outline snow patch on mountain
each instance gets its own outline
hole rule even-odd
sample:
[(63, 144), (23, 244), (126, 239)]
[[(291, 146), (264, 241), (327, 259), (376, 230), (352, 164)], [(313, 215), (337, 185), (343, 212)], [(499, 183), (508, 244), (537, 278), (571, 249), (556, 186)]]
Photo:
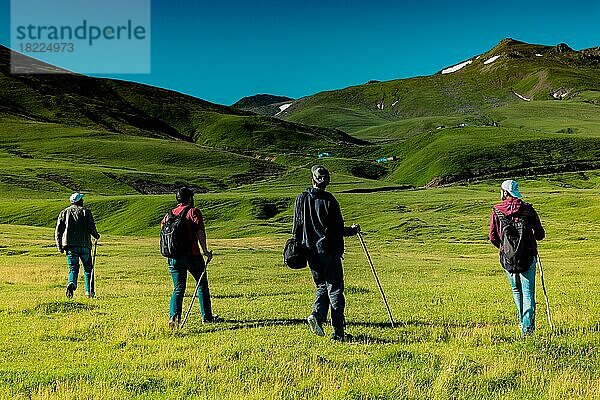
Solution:
[(292, 105), (291, 101), (290, 103), (286, 103), (279, 106), (279, 110), (280, 110), (277, 114), (276, 112), (275, 116), (281, 115), (280, 114)]
[(518, 93), (514, 91), (513, 90), (513, 94), (519, 98), (525, 101), (531, 101), (531, 99), (523, 96)]
[(472, 63), (472, 60), (469, 60), (464, 62), (448, 68), (445, 69), (440, 73), (445, 74), (452, 73), (458, 71), (464, 67)]
[(287, 103), (279, 106), (280, 112), (284, 111), (292, 105), (292, 103)]
[(497, 60), (500, 56), (501, 55), (496, 55), (498, 56), (494, 56), (490, 58), (485, 61), (484, 62), (485, 66), (486, 65), (490, 64)]

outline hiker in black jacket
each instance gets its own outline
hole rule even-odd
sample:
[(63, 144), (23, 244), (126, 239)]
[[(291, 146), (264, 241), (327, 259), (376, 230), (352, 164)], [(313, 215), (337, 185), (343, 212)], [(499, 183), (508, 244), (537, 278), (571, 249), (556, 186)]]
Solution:
[(326, 321), (329, 307), (331, 307), (331, 321), (334, 331), (332, 339), (339, 341), (345, 341), (351, 338), (345, 331), (344, 310), (345, 306), (343, 272), (341, 259), (344, 251), (344, 236), (351, 236), (357, 234), (359, 226), (345, 227), (339, 204), (333, 195), (325, 190), (330, 181), (330, 174), (324, 166), (312, 166), (312, 187), (308, 189), (297, 197), (294, 210), (293, 231), (294, 236), (308, 251), (308, 262), (316, 287), (316, 295), (311, 315), (307, 319), (312, 332), (320, 336), (324, 336), (322, 324)]

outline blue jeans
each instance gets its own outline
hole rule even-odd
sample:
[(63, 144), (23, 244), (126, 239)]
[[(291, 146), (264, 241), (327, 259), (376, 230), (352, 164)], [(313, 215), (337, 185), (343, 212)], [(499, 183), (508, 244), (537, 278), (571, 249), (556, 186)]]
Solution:
[[(84, 270), (84, 276), (85, 290), (86, 294), (90, 294), (90, 285), (92, 269), (93, 267), (91, 253), (91, 249), (84, 247), (75, 247), (71, 246), (66, 248), (66, 257), (69, 268), (69, 282), (72, 282), (75, 286), (75, 290), (77, 287), (77, 283), (80, 266), (79, 261), (83, 264)], [(92, 286), (91, 293), (94, 293), (94, 288)]]
[(339, 335), (343, 335), (345, 326), (344, 312), (345, 304), (343, 274), (342, 262), (340, 257), (327, 254), (313, 254), (308, 256), (308, 262), (316, 287), (316, 295), (312, 310), (312, 313), (320, 323), (324, 323), (327, 319), (328, 310), (331, 306), (331, 322), (335, 333)]
[(534, 258), (532, 265), (527, 271), (519, 273), (512, 274), (506, 271), (511, 286), (520, 324), (522, 335), (533, 334), (535, 327), (535, 312), (536, 308), (535, 297), (535, 280), (536, 264), (537, 258)]
[[(170, 318), (176, 317), (180, 318), (182, 314), (182, 304), (186, 288), (187, 272), (189, 271), (197, 283), (197, 281), (205, 270), (205, 263), (203, 257), (199, 255), (197, 256), (189, 256), (178, 259), (168, 259), (169, 267), (174, 287), (170, 303)], [(197, 294), (203, 321), (208, 320), (212, 320), (212, 313), (210, 295), (207, 276), (205, 273), (201, 280)]]

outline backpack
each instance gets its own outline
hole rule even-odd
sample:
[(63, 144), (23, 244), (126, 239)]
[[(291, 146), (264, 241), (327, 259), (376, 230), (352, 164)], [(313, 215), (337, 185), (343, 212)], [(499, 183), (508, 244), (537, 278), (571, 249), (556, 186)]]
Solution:
[(284, 263), (291, 269), (301, 269), (307, 267), (307, 261), (306, 252), (304, 247), (301, 242), (293, 238), (289, 238), (286, 242), (283, 252)]
[(169, 258), (178, 258), (191, 254), (191, 240), (187, 225), (185, 221), (185, 217), (190, 209), (192, 207), (188, 206), (181, 213), (175, 216), (171, 210), (166, 214), (165, 221), (161, 229), (160, 238), (160, 251), (163, 256)]
[(293, 227), (294, 232), (292, 238), (288, 239), (284, 247), (283, 254), (284, 264), (293, 269), (301, 269), (307, 267), (307, 251), (305, 247), (302, 243), (302, 240), (297, 238), (298, 234), (298, 228), (303, 222), (303, 216), (302, 212), (304, 203), (307, 196), (307, 192), (303, 192), (302, 197), (299, 202), (300, 206), (300, 210), (295, 210), (298, 214), (296, 220), (299, 223)]
[(528, 270), (532, 264), (535, 256), (530, 250), (530, 245), (532, 241), (532, 232), (527, 220), (530, 211), (530, 207), (525, 207), (519, 214), (512, 217), (508, 217), (498, 210), (494, 208), (493, 210), (502, 224), (500, 260), (504, 269), (511, 273), (520, 273)]

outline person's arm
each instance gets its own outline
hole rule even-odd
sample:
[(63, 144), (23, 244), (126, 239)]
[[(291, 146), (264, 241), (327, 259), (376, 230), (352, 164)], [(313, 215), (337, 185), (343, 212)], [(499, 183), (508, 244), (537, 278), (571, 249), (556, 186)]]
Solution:
[(500, 222), (498, 217), (495, 212), (492, 211), (491, 217), (490, 218), (489, 239), (492, 244), (497, 248), (500, 248), (501, 242), (501, 240), (498, 234), (499, 226)]
[(360, 227), (358, 224), (354, 224), (350, 227), (344, 226), (343, 231), (343, 236), (347, 237), (356, 235), (359, 231)]
[(202, 215), (199, 209), (196, 208), (192, 210), (192, 221), (196, 227), (197, 231), (196, 232), (196, 237), (204, 255), (207, 259), (206, 262), (208, 263), (212, 258), (212, 251), (209, 250), (207, 244), (207, 239), (206, 234), (205, 227)]
[(545, 237), (545, 231), (541, 223), (539, 216), (536, 211), (532, 206), (530, 216), (532, 221), (531, 225), (533, 230), (535, 239), (539, 241), (544, 239)]
[(88, 232), (97, 240), (99, 240), (100, 236), (100, 235), (97, 231), (97, 230), (93, 216), (91, 212), (92, 211), (87, 210), (88, 219), (87, 217), (88, 225)]
[(64, 253), (64, 248), (63, 246), (62, 239), (65, 227), (64, 214), (65, 213), (61, 212), (58, 217), (55, 232), (55, 239), (56, 245), (60, 253)]
[(341, 232), (344, 237), (353, 236), (358, 233), (358, 225), (354, 224), (349, 227), (345, 226), (339, 203), (338, 203), (336, 199), (333, 203), (334, 213), (333, 211), (334, 219), (334, 226), (336, 227), (336, 231)]
[(292, 236), (297, 240), (301, 240), (300, 234), (301, 232), (300, 228), (302, 227), (303, 222), (301, 216), (302, 209), (303, 205), (303, 201), (305, 196), (303, 192), (297, 196), (295, 203), (293, 216), (292, 231)]
[(209, 250), (207, 246), (207, 240), (206, 233), (204, 229), (200, 229), (197, 233), (197, 238), (204, 255), (207, 259), (207, 264), (212, 258), (212, 251)]

